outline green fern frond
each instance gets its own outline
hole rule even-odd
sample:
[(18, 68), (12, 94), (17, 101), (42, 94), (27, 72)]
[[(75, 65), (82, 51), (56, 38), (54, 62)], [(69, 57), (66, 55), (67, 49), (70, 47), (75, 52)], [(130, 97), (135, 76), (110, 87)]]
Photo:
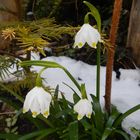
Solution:
[(3, 55), (5, 56), (1, 55), (0, 56), (0, 76), (1, 80), (3, 80), (8, 76), (10, 76), (8, 75), (12, 73), (9, 71), (10, 66), (11, 68), (12, 66), (15, 62), (16, 61), (14, 57)]
[(7, 85), (6, 86), (13, 91), (22, 95), (23, 93), (22, 94), (23, 89), (28, 91), (30, 89), (34, 87), (35, 85), (36, 73), (28, 73), (24, 78), (22, 77), (21, 79), (7, 83)]
[[(46, 47), (53, 41), (57, 41), (62, 38), (62, 35), (67, 34), (71, 35), (69, 36), (74, 36), (75, 34), (79, 29), (79, 27), (67, 26), (62, 26), (56, 23), (54, 19), (54, 18), (50, 19), (41, 19), (36, 21), (19, 23), (18, 25), (14, 26), (12, 26), (12, 23), (10, 27), (11, 27), (14, 29), (15, 33), (15, 37), (14, 39), (16, 43), (16, 47), (14, 47), (14, 51), (16, 48), (18, 52), (20, 50), (24, 53), (26, 53), (30, 51), (39, 52), (43, 55), (45, 56), (44, 49), (44, 47)], [(6, 26), (2, 28), (4, 29), (9, 28), (9, 26), (5, 25)], [(1, 30), (1, 26), (0, 28)]]

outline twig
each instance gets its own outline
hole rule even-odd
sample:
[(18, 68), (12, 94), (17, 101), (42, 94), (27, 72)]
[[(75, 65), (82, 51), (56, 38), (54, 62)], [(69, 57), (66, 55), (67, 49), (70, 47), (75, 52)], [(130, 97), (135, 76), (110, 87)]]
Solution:
[(0, 54), (3, 54), (15, 57), (20, 59), (21, 60), (25, 59), (21, 57), (16, 54), (7, 52), (2, 50), (0, 50)]
[(16, 112), (2, 112), (4, 113), (0, 113), (0, 115), (7, 115), (12, 114), (16, 114)]

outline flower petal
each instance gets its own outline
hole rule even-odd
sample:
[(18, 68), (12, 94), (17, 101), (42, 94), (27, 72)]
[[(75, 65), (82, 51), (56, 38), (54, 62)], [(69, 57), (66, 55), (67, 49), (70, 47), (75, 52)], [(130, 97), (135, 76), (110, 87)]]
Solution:
[(82, 119), (84, 115), (80, 114), (78, 114), (77, 119), (80, 120)]
[(25, 113), (29, 111), (31, 104), (34, 98), (34, 96), (31, 96), (33, 95), (28, 93), (26, 96), (23, 107), (23, 113)]
[(92, 29), (88, 31), (88, 34), (86, 40), (89, 46), (93, 47), (91, 48), (96, 48), (96, 45), (100, 39), (100, 35), (98, 31), (96, 29), (92, 28)]
[(75, 37), (75, 40), (74, 47), (78, 46), (78, 48), (79, 48), (83, 47), (86, 42), (87, 42), (90, 47), (95, 48), (96, 48), (96, 44), (97, 44), (99, 40), (101, 43), (101, 37), (97, 29), (96, 29), (89, 24), (83, 24), (83, 25), (79, 31), (77, 33)]
[(37, 98), (33, 98), (35, 99), (33, 100), (31, 106), (30, 107), (31, 113), (32, 111), (32, 116), (35, 118), (39, 113), (40, 115), (40, 106), (38, 101)]
[[(43, 96), (40, 96), (38, 101), (39, 101), (41, 112), (42, 115), (47, 118), (49, 114), (50, 103), (52, 101), (47, 99), (49, 98), (44, 97), (43, 99)], [(44, 94), (43, 92), (44, 96), (45, 94), (49, 94), (50, 93), (46, 93)], [(48, 95), (50, 96), (52, 95)]]
[(41, 114), (39, 113), (43, 114), (43, 116), (47, 118), (49, 114), (49, 110), (51, 101), (52, 100), (52, 96), (41, 87), (35, 87), (31, 90), (30, 90), (26, 96), (25, 101), (23, 107), (23, 111), (24, 113), (28, 111), (29, 109), (30, 111), (31, 109), (32, 115), (34, 118), (39, 114)]
[(78, 113), (78, 115), (77, 119), (79, 120), (83, 118), (83, 116), (85, 116), (89, 118), (91, 117), (92, 111), (92, 105), (90, 101), (86, 99), (83, 99), (79, 100), (79, 101), (74, 107), (74, 111)]
[(76, 47), (81, 48), (82, 48), (86, 42), (84, 36), (82, 34), (78, 33), (75, 37), (75, 40), (74, 47), (78, 46)]

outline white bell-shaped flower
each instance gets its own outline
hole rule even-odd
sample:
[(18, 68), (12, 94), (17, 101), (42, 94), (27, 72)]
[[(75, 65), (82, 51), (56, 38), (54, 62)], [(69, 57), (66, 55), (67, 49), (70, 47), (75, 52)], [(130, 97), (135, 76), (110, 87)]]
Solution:
[(96, 29), (89, 24), (87, 22), (86, 25), (85, 23), (77, 33), (75, 37), (75, 40), (74, 47), (78, 46), (76, 47), (81, 48), (84, 46), (85, 43), (87, 43), (90, 47), (95, 48), (96, 48), (96, 46), (99, 40), (99, 42), (101, 42), (101, 38), (100, 34), (97, 29)]
[(47, 118), (49, 115), (49, 111), (50, 105), (52, 98), (52, 96), (41, 87), (37, 87), (37, 86), (35, 87), (31, 90), (30, 90), (26, 96), (23, 107), (23, 113), (25, 113), (29, 111), (29, 109), (32, 113), (32, 116), (35, 118), (37, 115), (41, 113), (43, 116)]
[(89, 118), (91, 117), (92, 111), (92, 105), (90, 101), (86, 99), (82, 99), (79, 101), (78, 102), (74, 107), (74, 111), (78, 113), (78, 115), (77, 119), (79, 120), (83, 118), (85, 116)]

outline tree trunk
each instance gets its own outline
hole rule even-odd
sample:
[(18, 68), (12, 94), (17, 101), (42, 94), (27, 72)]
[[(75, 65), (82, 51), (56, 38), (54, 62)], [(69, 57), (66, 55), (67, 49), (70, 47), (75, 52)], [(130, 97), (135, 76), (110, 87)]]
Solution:
[(19, 19), (20, 17), (20, 8), (21, 4), (19, 3), (22, 1), (18, 0), (0, 0), (0, 8), (1, 6), (0, 15), (0, 21), (14, 21)]
[(127, 43), (126, 47), (129, 48), (130, 48), (131, 51), (132, 49), (132, 55), (135, 62), (138, 67), (140, 67), (140, 25), (139, 27), (140, 23), (140, 0), (133, 0), (131, 11), (129, 25), (128, 35), (127, 39)]
[[(21, 0), (0, 0), (0, 20), (1, 24), (5, 24), (3, 23), (8, 22), (19, 20), (20, 18), (21, 12), (20, 14), (21, 10)], [(1, 36), (0, 34), (0, 49), (4, 49), (8, 47), (10, 42), (9, 40), (4, 40)]]

